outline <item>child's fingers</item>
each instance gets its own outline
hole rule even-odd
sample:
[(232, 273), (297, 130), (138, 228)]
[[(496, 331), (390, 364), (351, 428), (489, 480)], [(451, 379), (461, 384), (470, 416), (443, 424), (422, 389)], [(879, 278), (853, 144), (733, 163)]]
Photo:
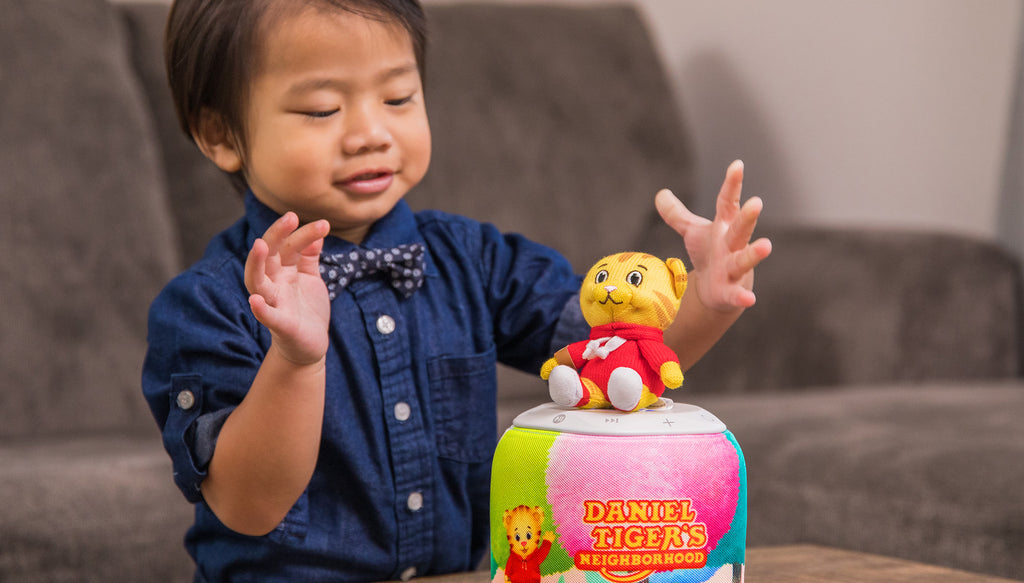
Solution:
[(655, 201), (655, 206), (663, 220), (667, 224), (682, 236), (685, 237), (690, 227), (697, 224), (705, 224), (710, 221), (692, 213), (669, 189), (663, 189), (656, 194)]
[(272, 319), (272, 309), (262, 295), (256, 294), (252, 294), (249, 298), (249, 302), (251, 310), (254, 316), (260, 323), (269, 328), (268, 321)]
[(316, 239), (301, 252), (297, 266), (299, 271), (305, 273), (312, 273), (319, 274), (319, 269), (320, 256), (323, 246), (323, 238), (321, 237)]
[(267, 261), (269, 254), (269, 248), (266, 242), (262, 239), (256, 239), (247, 257), (244, 268), (244, 281), (247, 289), (250, 293), (254, 293), (262, 287), (266, 279)]
[(728, 271), (730, 278), (735, 281), (740, 279), (752, 270), (771, 254), (772, 248), (771, 242), (766, 238), (761, 238), (733, 254), (731, 265)]
[(249, 305), (254, 317), (264, 326), (269, 330), (274, 331), (278, 331), (286, 323), (281, 309), (271, 304), (264, 295), (258, 294), (252, 294), (249, 298)]
[(328, 221), (320, 220), (302, 226), (288, 237), (282, 245), (281, 253), (283, 260), (288, 265), (297, 264), (302, 272), (311, 269), (316, 270), (319, 262), (319, 255), (322, 248), (324, 238), (328, 233), (330, 228)]
[(266, 231), (261, 238), (266, 242), (271, 254), (277, 253), (279, 248), (284, 241), (295, 231), (299, 224), (298, 216), (293, 212), (289, 211), (274, 222)]
[(744, 288), (737, 288), (731, 303), (735, 306), (743, 308), (748, 308), (753, 306), (756, 302), (756, 296), (752, 291)]
[(716, 220), (731, 222), (736, 215), (740, 206), (744, 169), (744, 163), (740, 160), (734, 160), (727, 169), (724, 180), (716, 201)]
[(763, 201), (758, 197), (753, 197), (744, 204), (740, 210), (739, 214), (730, 225), (726, 235), (726, 242), (729, 249), (733, 251), (741, 249), (748, 244), (752, 236), (763, 208)]
[(261, 238), (266, 246), (266, 253), (259, 270), (268, 278), (274, 278), (283, 264), (281, 253), (281, 248), (289, 236), (298, 226), (298, 216), (293, 212), (289, 211), (277, 220), (266, 230)]

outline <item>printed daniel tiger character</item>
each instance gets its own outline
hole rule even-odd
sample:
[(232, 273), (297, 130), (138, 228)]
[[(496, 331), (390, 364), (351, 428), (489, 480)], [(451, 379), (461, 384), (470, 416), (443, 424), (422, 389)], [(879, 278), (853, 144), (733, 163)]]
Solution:
[(612, 255), (599, 260), (589, 271), (581, 287), (580, 301), (584, 317), (591, 326), (590, 339), (571, 344), (557, 353), (542, 366), (541, 377), (548, 380), (550, 396), (556, 404), (586, 408), (613, 408), (624, 411), (633, 411), (654, 405), (666, 388), (679, 388), (684, 379), (676, 354), (663, 343), (663, 332), (674, 319), (687, 286), (687, 272), (681, 260), (672, 257), (664, 261), (645, 253), (627, 252)]
[(540, 567), (550, 550), (555, 537), (554, 533), (548, 532), (542, 533), (541, 529), (544, 518), (544, 511), (540, 506), (530, 507), (522, 505), (505, 511), (503, 520), (510, 547), (510, 555), (505, 568), (505, 580), (509, 583), (539, 583), (541, 579)]

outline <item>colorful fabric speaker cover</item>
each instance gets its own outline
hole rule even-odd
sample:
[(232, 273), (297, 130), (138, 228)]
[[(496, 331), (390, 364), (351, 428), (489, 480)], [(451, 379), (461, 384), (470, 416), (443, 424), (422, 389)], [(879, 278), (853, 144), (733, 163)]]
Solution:
[(747, 512), (745, 462), (737, 441), (720, 420), (703, 409), (662, 399), (659, 407), (632, 413), (598, 409), (571, 409), (549, 403), (522, 413), (500, 439), (493, 462), (490, 505), (491, 571), (493, 582), (530, 583), (634, 583), (646, 580), (655, 583), (743, 582)]

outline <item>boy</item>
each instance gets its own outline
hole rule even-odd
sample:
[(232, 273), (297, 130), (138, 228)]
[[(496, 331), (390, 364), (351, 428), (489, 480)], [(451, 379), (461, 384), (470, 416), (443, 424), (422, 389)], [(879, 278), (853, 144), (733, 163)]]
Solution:
[[(473, 569), (486, 549), (489, 464), (495, 443), (495, 361), (535, 373), (554, 347), (588, 333), (575, 302), (580, 281), (563, 257), (545, 247), (461, 217), (431, 211), (413, 214), (401, 198), (426, 174), (431, 149), (421, 81), (426, 34), (422, 9), (415, 0), (178, 0), (171, 9), (167, 42), (168, 75), (181, 121), (204, 154), (245, 188), (245, 217), (212, 241), (202, 261), (171, 282), (153, 304), (143, 388), (174, 464), (176, 481), (197, 511), (185, 543), (197, 563), (196, 580), (382, 580)], [(683, 234), (694, 265), (694, 293), (665, 339), (678, 349), (684, 369), (701, 355), (752, 301), (752, 268), (771, 251), (767, 240), (748, 245), (761, 205), (755, 198), (739, 209), (742, 166), (734, 163), (727, 174), (715, 223), (694, 217), (667, 191), (655, 201), (667, 221)]]

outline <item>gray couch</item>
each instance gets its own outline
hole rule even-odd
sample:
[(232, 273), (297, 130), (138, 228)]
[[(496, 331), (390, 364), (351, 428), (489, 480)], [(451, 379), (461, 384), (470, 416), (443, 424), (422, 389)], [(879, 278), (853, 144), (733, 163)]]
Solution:
[[(168, 279), (198, 257), (207, 238), (237, 217), (240, 205), (226, 181), (179, 133), (163, 83), (160, 42), (166, 6), (84, 0), (2, 0), (0, 26), (0, 193), (5, 209), (0, 224), (0, 581), (187, 581), (192, 567), (181, 543), (192, 511), (173, 485), (171, 467), (138, 387), (148, 303)], [(745, 448), (750, 482), (749, 545), (808, 542), (886, 554), (1024, 579), (1024, 385), (1021, 381), (1021, 301), (1017, 260), (988, 243), (943, 234), (766, 228), (776, 253), (757, 273), (758, 304), (688, 376), (685, 388), (672, 397), (701, 405), (725, 420)], [(638, 247), (664, 256), (681, 252), (680, 242), (652, 213), (651, 195), (662, 186), (672, 187), (686, 202), (715, 194), (692, 192), (692, 148), (647, 33), (635, 10), (619, 6), (575, 7), (432, 5), (433, 41), (429, 64), (428, 101), (436, 146), (432, 169), (410, 203), (462, 212), (561, 248), (580, 270), (604, 253)], [(546, 388), (535, 376), (502, 370), (501, 423), (546, 398)]]

